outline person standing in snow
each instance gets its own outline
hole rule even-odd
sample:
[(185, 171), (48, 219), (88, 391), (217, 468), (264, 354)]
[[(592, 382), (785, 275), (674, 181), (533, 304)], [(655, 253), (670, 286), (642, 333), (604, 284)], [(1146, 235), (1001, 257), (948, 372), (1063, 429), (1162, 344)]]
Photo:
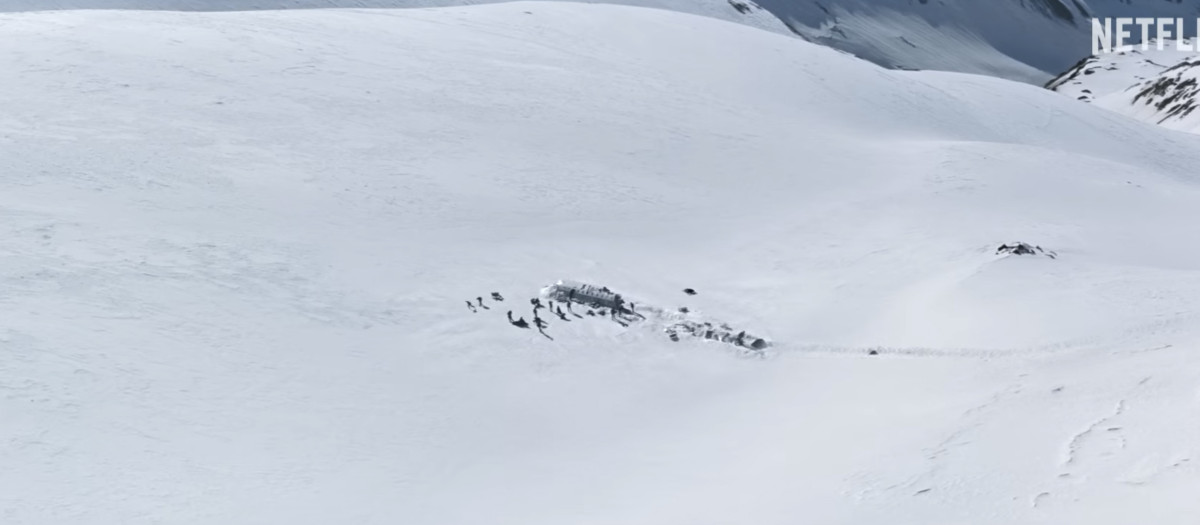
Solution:
[(519, 328), (528, 328), (528, 324), (522, 317), (514, 321), (512, 317), (512, 311), (510, 310), (507, 314), (508, 319), (511, 324)]

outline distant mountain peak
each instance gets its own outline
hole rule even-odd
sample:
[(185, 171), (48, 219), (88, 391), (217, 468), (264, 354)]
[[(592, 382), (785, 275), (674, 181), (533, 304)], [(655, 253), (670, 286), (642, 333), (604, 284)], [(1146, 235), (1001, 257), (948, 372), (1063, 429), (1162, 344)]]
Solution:
[(898, 69), (929, 69), (984, 74), (1040, 84), (1088, 54), (1091, 49), (1091, 19), (1095, 17), (1177, 17), (1192, 18), (1200, 15), (1200, 0), (768, 0), (760, 0), (760, 4), (781, 19), (794, 32), (806, 39), (846, 51), (886, 67)]
[[(1148, 122), (1186, 131), (1200, 131), (1200, 115), (1194, 114), (1200, 93), (1200, 51), (1179, 50), (1174, 41), (1164, 41), (1162, 50), (1158, 50), (1158, 41), (1154, 41), (1146, 51), (1136, 47), (1131, 50), (1087, 57), (1046, 84), (1047, 88), (1079, 100)], [(1192, 41), (1185, 41), (1188, 47), (1192, 47)]]

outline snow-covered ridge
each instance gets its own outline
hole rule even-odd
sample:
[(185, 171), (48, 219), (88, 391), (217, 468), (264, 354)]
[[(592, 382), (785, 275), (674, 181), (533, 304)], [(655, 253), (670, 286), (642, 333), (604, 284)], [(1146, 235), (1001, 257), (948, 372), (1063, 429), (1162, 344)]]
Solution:
[[(328, 525), (797, 524), (1056, 523), (1190, 525), (1200, 512), (1200, 351), (1200, 198), (1200, 138), (1139, 124), (1032, 86), (972, 75), (891, 71), (800, 39), (700, 16), (612, 5), (525, 2), (440, 9), (220, 12), (74, 11), (0, 14), (0, 279), (0, 517), (6, 524)], [(565, 277), (610, 288), (664, 312), (663, 323), (547, 318), (546, 336), (509, 323), (543, 287)], [(771, 342), (766, 359), (741, 359), (732, 352), (742, 331)], [(675, 342), (663, 331), (681, 306), (689, 309)]]
[(1047, 88), (1071, 97), (1144, 121), (1179, 130), (1190, 131), (1200, 130), (1200, 115), (1194, 115), (1198, 96), (1197, 78), (1200, 73), (1200, 53), (1191, 50), (1191, 41), (1185, 42), (1182, 51), (1175, 41), (1162, 41), (1162, 50), (1156, 40), (1145, 49), (1138, 45), (1127, 51), (1109, 53), (1088, 57), (1048, 83)]
[(772, 12), (805, 38), (843, 50), (885, 66), (906, 69), (933, 69), (985, 74), (1040, 84), (1090, 53), (1090, 19), (1094, 17), (1181, 17), (1191, 19), (1200, 14), (1200, 2), (1192, 0), (849, 0), (761, 0), (760, 4)]

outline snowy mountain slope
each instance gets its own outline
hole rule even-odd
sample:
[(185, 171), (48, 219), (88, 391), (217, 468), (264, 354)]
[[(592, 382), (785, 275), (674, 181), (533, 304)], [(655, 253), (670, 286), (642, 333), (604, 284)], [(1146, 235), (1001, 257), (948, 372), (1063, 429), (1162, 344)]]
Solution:
[(1194, 0), (1007, 0), (986, 1), (965, 0), (763, 0), (760, 4), (786, 22), (797, 33), (813, 41), (841, 49), (888, 67), (945, 70), (985, 74), (1040, 84), (1090, 53), (1090, 19), (1094, 17), (1173, 17), (1194, 18), (1200, 15), (1200, 4)]
[[(1090, 47), (1090, 19), (1094, 17), (1200, 17), (1200, 0), (1004, 0), (985, 2), (966, 0), (768, 0), (566, 0), (659, 8), (727, 20), (778, 33), (793, 33), (811, 41), (839, 49), (893, 69), (925, 69), (974, 73), (1040, 84), (1088, 54)], [(219, 11), (329, 8), (423, 8), (486, 4), (505, 0), (234, 0), (8, 0), (0, 4), (0, 12), (17, 12), (82, 9), (109, 9)]]
[[(19, 12), (88, 9), (115, 9), (193, 11), (228, 11), (329, 8), (418, 8), (463, 6), (501, 2), (506, 0), (252, 0), (6, 0), (0, 3), (0, 12)], [(587, 3), (600, 3), (658, 8), (711, 17), (731, 21), (774, 32), (790, 34), (790, 30), (776, 17), (763, 9), (751, 0), (566, 0)]]
[[(0, 510), (6, 523), (745, 523), (1191, 523), (1200, 486), (1196, 247), (1199, 139), (1140, 124), (1031, 86), (960, 74), (892, 72), (803, 41), (720, 21), (658, 10), (561, 3), (515, 3), (447, 9), (195, 13), (79, 11), (0, 15), (0, 67), (15, 74), (0, 90), (9, 104), (0, 120), (0, 320)], [(550, 320), (549, 338), (508, 325), (504, 311), (530, 317), (528, 298), (562, 277), (601, 283), (642, 304), (679, 307), (766, 334), (776, 344), (767, 360), (741, 359), (721, 345), (671, 340), (649, 322), (624, 327), (602, 319)], [(995, 246), (1017, 239), (1054, 249), (1059, 258), (995, 255)], [(495, 291), (507, 298), (473, 314), (462, 302)]]
[(1200, 54), (1185, 49), (1192, 46), (1189, 41), (1181, 51), (1174, 41), (1164, 42), (1160, 51), (1156, 42), (1145, 51), (1138, 47), (1126, 52), (1107, 54), (1089, 57), (1047, 84), (1047, 88), (1071, 97), (1144, 121), (1179, 130), (1195, 132), (1200, 130), (1200, 115), (1193, 115), (1197, 101), (1197, 68), (1200, 64)]

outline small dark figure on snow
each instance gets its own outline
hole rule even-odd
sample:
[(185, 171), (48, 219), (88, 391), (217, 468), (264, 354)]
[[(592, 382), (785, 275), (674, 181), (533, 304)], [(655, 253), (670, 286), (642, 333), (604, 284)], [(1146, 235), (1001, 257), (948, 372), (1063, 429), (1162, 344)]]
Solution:
[(566, 312), (567, 312), (574, 316), (578, 318), (582, 318), (582, 316), (577, 313), (574, 312), (572, 307), (572, 303), (568, 302), (564, 304), (566, 304)]
[(485, 309), (490, 309), (490, 308), (483, 304), (483, 300), (482, 297), (477, 297), (476, 299), (478, 303), (478, 306)]
[(735, 339), (735, 344), (738, 346), (744, 346), (744, 343), (745, 331), (740, 331), (737, 335)]
[(629, 304), (629, 311), (631, 314), (636, 316), (642, 319), (646, 319), (646, 317), (642, 314), (638, 312), (637, 312), (635, 303), (631, 302)]
[(533, 319), (535, 326), (537, 326), (539, 330), (543, 330), (548, 327), (548, 323), (546, 323), (543, 319), (535, 315)]
[(466, 303), (468, 307), (472, 312), (477, 313), (477, 310), (475, 306), (471, 301), (467, 300)]
[(683, 292), (688, 295), (696, 295), (697, 293), (694, 289), (690, 288), (684, 288)]
[(519, 328), (529, 328), (528, 324), (522, 317), (514, 321), (512, 315), (511, 309), (507, 314), (508, 321), (513, 325)]
[(496, 301), (504, 301), (504, 299), (500, 293), (498, 292), (492, 292), (491, 295), (492, 299)]

